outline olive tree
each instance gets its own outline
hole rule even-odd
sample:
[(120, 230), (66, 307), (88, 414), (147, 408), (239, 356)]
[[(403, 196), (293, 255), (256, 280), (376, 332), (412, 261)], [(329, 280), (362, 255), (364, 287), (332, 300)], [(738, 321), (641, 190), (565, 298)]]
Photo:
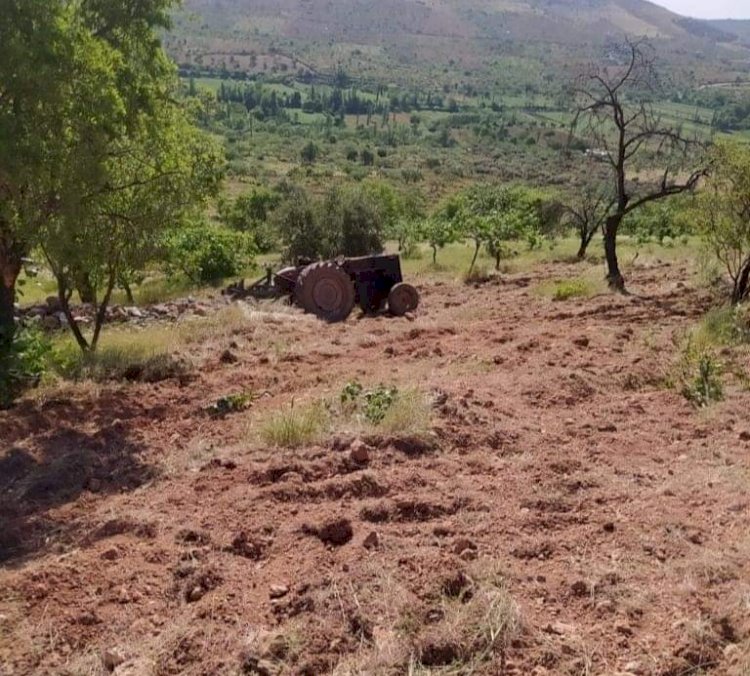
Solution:
[(713, 147), (711, 158), (711, 168), (706, 187), (701, 193), (698, 200), (699, 227), (704, 240), (725, 268), (732, 282), (731, 303), (736, 304), (746, 300), (750, 292), (750, 149), (743, 145), (724, 142)]

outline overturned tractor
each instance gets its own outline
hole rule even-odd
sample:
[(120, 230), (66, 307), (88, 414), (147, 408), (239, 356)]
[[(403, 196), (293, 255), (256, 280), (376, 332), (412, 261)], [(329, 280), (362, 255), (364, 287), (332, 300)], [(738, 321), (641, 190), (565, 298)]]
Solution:
[(357, 304), (367, 313), (374, 313), (386, 307), (392, 315), (401, 316), (416, 309), (419, 304), (419, 295), (415, 287), (403, 282), (399, 255), (378, 255), (355, 258), (342, 258), (318, 262), (300, 261), (299, 265), (283, 269), (275, 273), (269, 270), (266, 276), (246, 288), (243, 283), (229, 288), (228, 293), (234, 297), (273, 298), (287, 296), (307, 312), (329, 322), (345, 321)]

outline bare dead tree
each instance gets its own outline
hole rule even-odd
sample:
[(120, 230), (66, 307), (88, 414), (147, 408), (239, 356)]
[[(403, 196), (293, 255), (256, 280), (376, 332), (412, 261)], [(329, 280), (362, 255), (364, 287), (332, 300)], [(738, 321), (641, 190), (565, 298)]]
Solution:
[(564, 205), (566, 221), (576, 229), (579, 239), (579, 249), (576, 256), (580, 261), (585, 257), (587, 249), (597, 232), (603, 231), (606, 221), (613, 209), (616, 202), (608, 185), (590, 185), (586, 186)]
[[(594, 66), (578, 78), (575, 85), (576, 111), (573, 127), (597, 146), (591, 151), (610, 165), (613, 184), (614, 203), (604, 223), (604, 244), (609, 286), (614, 290), (625, 292), (625, 283), (617, 258), (617, 235), (621, 224), (627, 215), (647, 203), (693, 190), (707, 171), (696, 156), (702, 145), (697, 138), (687, 136), (680, 127), (665, 120), (650, 102), (659, 96), (660, 83), (656, 69), (654, 52), (647, 42), (627, 40), (617, 51), (623, 56), (620, 64), (606, 67)], [(645, 174), (658, 175), (658, 179), (646, 180), (636, 172), (645, 168)]]

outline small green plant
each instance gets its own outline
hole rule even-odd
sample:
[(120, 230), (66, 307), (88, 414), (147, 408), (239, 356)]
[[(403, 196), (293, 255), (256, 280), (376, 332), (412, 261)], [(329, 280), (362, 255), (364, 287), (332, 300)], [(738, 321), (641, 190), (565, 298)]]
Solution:
[(35, 328), (23, 328), (18, 330), (8, 351), (0, 354), (0, 409), (8, 408), (24, 389), (37, 384), (47, 368), (48, 358), (51, 350), (51, 346), (41, 331)]
[(256, 399), (256, 395), (251, 392), (241, 392), (223, 396), (206, 408), (207, 413), (214, 417), (223, 417), (232, 413), (242, 412), (251, 406), (252, 402)]
[(375, 425), (381, 423), (399, 396), (399, 390), (395, 387), (386, 387), (382, 385), (364, 394), (365, 404), (363, 412), (366, 420)]
[(697, 407), (703, 408), (723, 399), (723, 388), (722, 381), (723, 365), (707, 352), (698, 357), (697, 364), (695, 364), (693, 377), (683, 387), (683, 395)]
[(383, 421), (389, 410), (399, 397), (398, 388), (381, 385), (368, 391), (358, 381), (350, 381), (344, 387), (340, 395), (340, 400), (345, 413), (360, 415), (364, 420), (376, 426)]
[(564, 301), (573, 298), (588, 297), (591, 293), (591, 287), (590, 283), (582, 279), (571, 279), (569, 280), (562, 280), (555, 283), (551, 290), (552, 299), (558, 301)]

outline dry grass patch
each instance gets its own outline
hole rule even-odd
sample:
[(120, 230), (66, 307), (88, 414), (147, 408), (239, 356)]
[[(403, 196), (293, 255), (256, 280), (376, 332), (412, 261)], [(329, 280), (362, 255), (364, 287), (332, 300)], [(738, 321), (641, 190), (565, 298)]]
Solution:
[(291, 406), (271, 414), (269, 418), (261, 423), (259, 433), (261, 440), (271, 446), (290, 449), (298, 448), (316, 443), (322, 439), (328, 427), (328, 414), (324, 406), (320, 403), (297, 405), (293, 403)]

